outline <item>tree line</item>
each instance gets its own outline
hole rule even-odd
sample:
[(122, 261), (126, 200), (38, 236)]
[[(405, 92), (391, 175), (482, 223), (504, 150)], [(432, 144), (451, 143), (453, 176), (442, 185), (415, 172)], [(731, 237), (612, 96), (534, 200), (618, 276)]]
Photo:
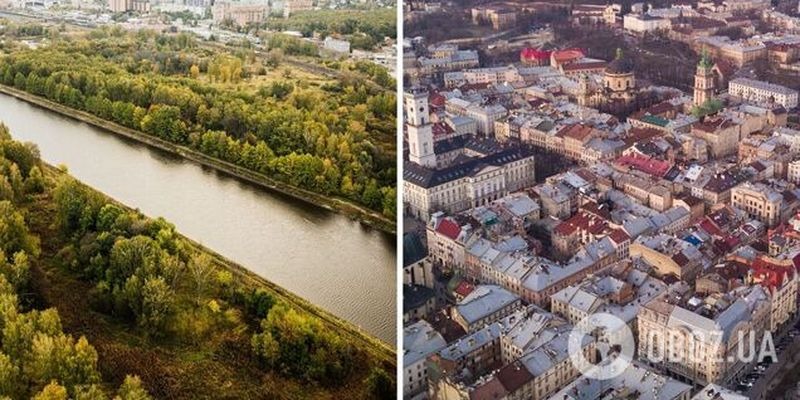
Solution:
[(0, 398), (31, 398), (39, 400), (99, 400), (111, 398), (121, 400), (146, 400), (150, 398), (138, 377), (128, 376), (117, 390), (110, 392), (103, 382), (97, 368), (98, 353), (85, 337), (76, 338), (63, 332), (58, 309), (36, 309), (31, 300), (31, 266), (40, 256), (39, 238), (29, 228), (25, 205), (44, 191), (46, 186), (36, 147), (13, 141), (6, 127), (0, 123)]
[[(201, 349), (214, 338), (245, 329), (252, 329), (250, 353), (264, 369), (310, 384), (334, 387), (350, 380), (367, 357), (338, 333), (328, 328), (317, 318), (284, 302), (265, 289), (244, 287), (228, 269), (220, 268), (208, 254), (197, 251), (176, 233), (175, 226), (162, 219), (150, 219), (134, 211), (125, 209), (65, 174), (54, 185), (52, 192), (56, 214), (55, 223), (68, 242), (59, 252), (57, 261), (64, 269), (93, 284), (94, 288), (89, 294), (94, 309), (126, 323), (152, 341), (175, 340)], [(364, 384), (367, 397), (392, 389), (394, 382), (383, 368), (373, 367)]]
[[(227, 55), (208, 56), (199, 60), (196, 53), (179, 57), (156, 57), (156, 64), (146, 55), (170, 48), (183, 49), (192, 48), (191, 40), (184, 38), (160, 39), (156, 36), (109, 33), (96, 40), (64, 39), (42, 48), (17, 51), (0, 59), (0, 81), (4, 84), (175, 143), (193, 148), (211, 156), (324, 195), (341, 196), (382, 213), (390, 218), (394, 218), (396, 185), (394, 156), (395, 98), (391, 93), (375, 91), (356, 79), (320, 87), (288, 85), (274, 82), (254, 91), (238, 85), (245, 73), (240, 59)], [(357, 65), (358, 70), (368, 74), (378, 74), (367, 65)], [(164, 69), (179, 75), (170, 76)]]
[(396, 15), (393, 7), (369, 10), (317, 10), (310, 12), (301, 12), (291, 15), (288, 19), (280, 17), (271, 17), (257, 28), (275, 31), (298, 31), (305, 37), (311, 37), (317, 35), (322, 38), (332, 35), (338, 35), (348, 39), (354, 49), (371, 50), (383, 43), (385, 37), (396, 39)]

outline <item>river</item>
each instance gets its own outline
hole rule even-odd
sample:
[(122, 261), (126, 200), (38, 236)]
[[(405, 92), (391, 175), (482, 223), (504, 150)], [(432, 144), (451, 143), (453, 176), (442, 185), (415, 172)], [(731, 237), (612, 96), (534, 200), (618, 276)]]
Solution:
[(166, 152), (158, 150), (0, 93), (0, 120), (8, 126), (14, 139), (36, 143), (44, 161), (54, 165), (66, 165), (73, 176), (115, 199), (152, 217), (161, 216), (174, 224), (179, 232), (357, 326), (395, 347), (396, 290), (395, 236), (365, 227), (349, 218), (233, 178)]

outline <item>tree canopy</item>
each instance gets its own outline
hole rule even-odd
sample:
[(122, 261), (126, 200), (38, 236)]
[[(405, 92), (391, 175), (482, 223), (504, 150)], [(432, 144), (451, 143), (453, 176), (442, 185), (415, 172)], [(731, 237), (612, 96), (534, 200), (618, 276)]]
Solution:
[[(341, 196), (393, 217), (395, 208), (386, 206), (395, 200), (382, 197), (392, 195), (396, 186), (395, 141), (395, 96), (367, 84), (357, 76), (370, 76), (379, 86), (393, 86), (394, 81), (383, 68), (367, 62), (353, 63), (353, 77), (321, 86), (299, 85), (278, 81), (256, 83), (255, 87), (238, 85), (248, 81), (251, 71), (244, 66), (252, 55), (210, 54), (199, 48), (192, 37), (161, 35), (146, 31), (127, 33), (109, 29), (93, 30), (86, 39), (63, 38), (41, 48), (20, 50), (0, 58), (0, 83), (8, 85), (180, 145), (188, 146), (211, 156), (305, 189), (328, 196)], [(26, 178), (31, 166), (24, 148), (8, 149)]]

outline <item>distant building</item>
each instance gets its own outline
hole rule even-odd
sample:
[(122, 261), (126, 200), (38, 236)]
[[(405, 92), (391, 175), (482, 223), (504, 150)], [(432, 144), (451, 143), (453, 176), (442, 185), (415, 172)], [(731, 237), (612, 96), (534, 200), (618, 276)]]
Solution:
[(150, 12), (151, 6), (149, 0), (110, 0), (109, 5), (110, 11), (114, 13), (121, 13), (131, 11), (137, 12), (144, 13)]
[(671, 20), (664, 18), (656, 17), (646, 14), (635, 14), (631, 13), (624, 16), (623, 19), (623, 26), (625, 30), (638, 34), (642, 34), (648, 32), (652, 32), (660, 30), (668, 31), (671, 27)]
[(693, 99), (694, 105), (699, 106), (714, 98), (715, 84), (713, 69), (714, 66), (707, 54), (703, 54), (703, 56), (697, 67), (694, 83), (694, 95)]
[(525, 64), (536, 66), (544, 66), (549, 65), (552, 52), (547, 50), (532, 48), (524, 48), (520, 53), (520, 61)]
[(747, 101), (754, 102), (759, 104), (774, 103), (782, 105), (787, 110), (797, 107), (798, 103), (798, 91), (776, 84), (744, 78), (737, 78), (730, 81), (728, 89), (730, 94), (741, 98)]
[(323, 47), (324, 49), (339, 53), (345, 53), (350, 54), (350, 42), (344, 40), (336, 39), (328, 35), (323, 42)]
[(228, 20), (239, 26), (243, 26), (252, 23), (259, 23), (266, 19), (269, 13), (269, 6), (265, 4), (258, 4), (242, 3), (225, 1), (216, 2), (212, 8), (212, 17), (214, 22), (218, 24)]
[(514, 10), (504, 8), (490, 7), (480, 7), (471, 9), (473, 23), (478, 24), (484, 21), (490, 21), (494, 30), (500, 30), (512, 27), (516, 24), (517, 14)]
[(459, 50), (456, 45), (445, 44), (430, 48), (430, 56), (417, 58), (416, 68), (407, 69), (409, 74), (417, 76), (433, 76), (447, 72), (458, 71), (466, 69), (479, 67), (479, 56), (477, 50)]
[(292, 14), (303, 11), (308, 11), (313, 9), (313, 0), (285, 0), (283, 8), (283, 14), (284, 18), (288, 18)]

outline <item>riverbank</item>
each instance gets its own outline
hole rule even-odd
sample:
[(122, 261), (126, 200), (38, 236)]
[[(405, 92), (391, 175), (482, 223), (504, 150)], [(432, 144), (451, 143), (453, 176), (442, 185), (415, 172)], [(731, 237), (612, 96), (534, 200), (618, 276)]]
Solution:
[(285, 195), (312, 205), (345, 215), (367, 226), (392, 234), (396, 234), (396, 222), (390, 220), (381, 214), (344, 199), (325, 196), (278, 181), (267, 176), (221, 160), (215, 159), (193, 149), (166, 141), (97, 117), (86, 112), (73, 109), (51, 101), (5, 85), (0, 85), (0, 92), (37, 106), (94, 126), (115, 134), (182, 157), (186, 159), (216, 170), (236, 178)]
[[(174, 346), (169, 341), (161, 344), (138, 340), (127, 325), (117, 323), (112, 319), (92, 311), (83, 293), (91, 287), (80, 290), (86, 284), (65, 273), (49, 260), (55, 259), (63, 243), (58, 242), (58, 233), (46, 231), (53, 228), (51, 211), (43, 212), (41, 207), (33, 207), (32, 219), (36, 221), (37, 232), (43, 233), (43, 269), (37, 283), (48, 305), (56, 307), (64, 316), (66, 329), (73, 334), (90, 336), (91, 342), (97, 346), (101, 356), (101, 370), (134, 373), (150, 378), (151, 385), (161, 369), (175, 375), (170, 378), (178, 382), (185, 382), (198, 372), (189, 373), (183, 364), (187, 357), (203, 357), (203, 362), (215, 365), (215, 377), (234, 376), (236, 368), (230, 368), (229, 354), (214, 356), (220, 349), (213, 351), (203, 351), (183, 346)], [(348, 322), (330, 313), (270, 281), (261, 277), (210, 249), (178, 233), (179, 239), (187, 243), (190, 249), (209, 255), (218, 269), (232, 273), (234, 285), (249, 291), (263, 288), (280, 301), (305, 313), (312, 315), (365, 355), (369, 365), (380, 365), (393, 375), (396, 368), (396, 353), (392, 347), (365, 332)], [(242, 340), (231, 340), (236, 346), (235, 356), (242, 362), (253, 363), (248, 355), (249, 332), (231, 332), (232, 336)], [(147, 365), (137, 362), (127, 362), (123, 360), (129, 352), (138, 349), (148, 357), (155, 357), (158, 361), (152, 369)], [(248, 371), (242, 371), (242, 381), (237, 381), (236, 388), (253, 379), (261, 381), (253, 365), (247, 364)], [(45, 177), (56, 180), (65, 174), (61, 169), (45, 164)], [(101, 194), (105, 200), (127, 211), (135, 210), (96, 189), (86, 186), (91, 190)], [(333, 393), (335, 399), (339, 395), (351, 394), (356, 388), (346, 385)], [(364, 372), (357, 372), (355, 382), (361, 382)], [(184, 383), (174, 383), (171, 387), (180, 388)], [(278, 380), (282, 378), (271, 376), (269, 381)], [(77, 295), (81, 300), (70, 299)], [(221, 367), (214, 363), (225, 363)], [(302, 390), (295, 387), (290, 391)]]

